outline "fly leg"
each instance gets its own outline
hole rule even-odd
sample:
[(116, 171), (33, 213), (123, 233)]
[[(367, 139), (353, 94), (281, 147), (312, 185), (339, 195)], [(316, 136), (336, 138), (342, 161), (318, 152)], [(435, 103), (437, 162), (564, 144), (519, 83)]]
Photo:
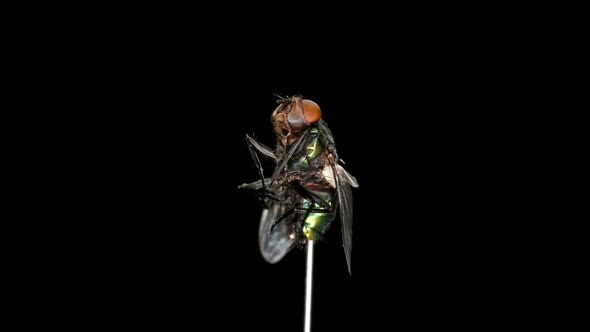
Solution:
[(280, 222), (284, 220), (292, 214), (295, 210), (295, 208), (291, 208), (283, 214), (283, 215), (273, 222), (270, 228), (269, 233), (271, 233), (276, 225), (280, 223)]
[[(280, 217), (275, 221), (272, 224), (270, 228), (269, 233), (271, 233), (275, 227), (277, 225), (291, 215), (296, 212), (304, 212), (303, 217), (301, 220), (305, 221), (309, 216), (312, 212), (316, 211), (317, 212), (325, 212), (325, 210), (322, 210), (314, 209), (314, 204), (309, 204), (311, 205), (307, 208), (292, 208), (287, 211)], [(318, 231), (316, 229), (309, 227), (314, 231), (315, 231), (320, 238), (320, 239), (324, 239), (323, 235)]]
[(280, 164), (276, 167), (274, 172), (271, 178), (270, 185), (272, 185), (277, 179), (280, 173), (284, 170), (292, 156), (297, 152), (304, 146), (303, 142), (306, 142), (308, 138), (310, 133), (309, 128), (307, 128), (293, 146), (290, 148), (285, 157), (281, 158)]
[(255, 149), (259, 152), (266, 156), (275, 160), (278, 158), (273, 150), (262, 143), (258, 142), (257, 140), (253, 138), (248, 135), (246, 135), (246, 139), (249, 147), (251, 149)]
[[(259, 181), (249, 184), (245, 184), (238, 187), (240, 189), (242, 188), (255, 189), (263, 206), (267, 206), (268, 199), (278, 201), (278, 199), (271, 191), (267, 189), (267, 184), (270, 180), (264, 178), (264, 171), (260, 160), (257, 151), (264, 155), (272, 158), (276, 160), (276, 157), (273, 151), (269, 148), (246, 134), (246, 141), (253, 160), (255, 164), (257, 170), (260, 177)], [(258, 184), (260, 185), (258, 188)]]
[(314, 206), (314, 203), (319, 205), (323, 208), (330, 211), (333, 211), (333, 207), (326, 201), (324, 199), (313, 193), (304, 188), (298, 181), (292, 183), (294, 188), (302, 197), (307, 199), (312, 203), (311, 206)]
[(265, 183), (262, 165), (257, 152), (255, 151), (257, 150), (264, 154), (264, 150), (260, 150), (260, 148), (261, 144), (258, 144), (258, 142), (252, 138), (250, 136), (246, 135), (246, 140), (248, 147), (256, 168), (259, 174), (261, 180), (261, 184), (264, 191), (265, 187)]
[(316, 203), (326, 209), (331, 209), (330, 205), (326, 201), (314, 194), (308, 191), (300, 185), (298, 180), (294, 180), (299, 176), (295, 173), (293, 173), (288, 176), (293, 181), (294, 189), (304, 198), (308, 199), (311, 203), (308, 208), (293, 207), (288, 210), (280, 217), (276, 220), (272, 224), (269, 232), (273, 230), (275, 226), (295, 212), (302, 212), (304, 213), (302, 221), (305, 221), (311, 213), (313, 211), (326, 211), (324, 210), (313, 209)]
[[(271, 233), (275, 226), (295, 212), (305, 212), (303, 219), (305, 221), (313, 209), (314, 205), (313, 202), (309, 208), (305, 209), (295, 206), (286, 211), (283, 215), (273, 222), (269, 231)], [(295, 185), (295, 190), (299, 193), (299, 187), (304, 190), (299, 184), (300, 178), (298, 172), (291, 172), (287, 177), (291, 183)], [(306, 195), (302, 197), (307, 198)]]
[[(238, 189), (243, 189), (258, 190), (262, 188), (263, 186), (263, 181), (261, 180), (257, 180), (257, 181), (250, 183), (245, 183), (241, 185), (238, 186)], [(268, 185), (269, 181), (270, 183), (270, 178), (265, 178), (264, 180), (264, 184)]]
[(282, 201), (276, 197), (274, 193), (266, 188), (271, 178), (267, 178), (263, 180), (258, 180), (254, 182), (250, 183), (245, 183), (238, 186), (238, 189), (250, 189), (255, 191), (258, 197), (261, 202), (265, 203), (265, 199), (270, 199), (276, 201)]

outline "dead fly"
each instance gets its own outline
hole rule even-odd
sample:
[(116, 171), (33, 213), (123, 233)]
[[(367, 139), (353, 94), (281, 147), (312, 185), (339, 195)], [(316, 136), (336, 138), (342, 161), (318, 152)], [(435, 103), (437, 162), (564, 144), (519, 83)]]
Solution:
[[(321, 239), (329, 228), (339, 209), (342, 223), (343, 242), (349, 271), (350, 267), (352, 236), (352, 195), (350, 187), (358, 187), (357, 180), (342, 167), (343, 163), (338, 156), (331, 131), (322, 119), (319, 106), (311, 100), (302, 99), (300, 95), (289, 98), (278, 100), (279, 105), (272, 114), (271, 120), (278, 142), (274, 151), (251, 137), (245, 137), (252, 156), (262, 180), (240, 186), (239, 188), (255, 189), (264, 206), (259, 232), (259, 243), (262, 255), (270, 263), (275, 263), (281, 260), (286, 253), (296, 246), (304, 246), (307, 242)], [(265, 179), (258, 154), (274, 159), (277, 165), (271, 177)]]

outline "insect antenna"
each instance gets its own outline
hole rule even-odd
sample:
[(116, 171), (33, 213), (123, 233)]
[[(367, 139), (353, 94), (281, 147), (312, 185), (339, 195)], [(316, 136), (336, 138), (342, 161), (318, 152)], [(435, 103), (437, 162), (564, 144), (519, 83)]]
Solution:
[(288, 101), (288, 97), (284, 97), (276, 93), (272, 93), (273, 95), (274, 96), (278, 98), (278, 100), (276, 102), (279, 104), (284, 103), (287, 99)]

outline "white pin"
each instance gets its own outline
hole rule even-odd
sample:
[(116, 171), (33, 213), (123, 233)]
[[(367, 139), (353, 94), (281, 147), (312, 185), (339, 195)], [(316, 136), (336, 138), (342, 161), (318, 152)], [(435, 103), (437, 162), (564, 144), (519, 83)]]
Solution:
[(311, 332), (311, 321), (312, 299), (313, 273), (314, 245), (314, 240), (308, 240), (307, 248), (306, 267), (306, 275), (305, 298), (305, 305), (304, 328), (304, 332)]

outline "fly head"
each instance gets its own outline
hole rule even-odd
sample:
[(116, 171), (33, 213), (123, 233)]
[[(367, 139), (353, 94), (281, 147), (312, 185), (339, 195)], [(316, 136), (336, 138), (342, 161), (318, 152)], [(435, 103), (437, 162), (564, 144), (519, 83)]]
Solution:
[(300, 96), (292, 96), (292, 97), (279, 100), (280, 105), (276, 108), (271, 117), (271, 121), (275, 132), (283, 146), (288, 147), (298, 140), (304, 130), (321, 119), (321, 111), (319, 105), (310, 100), (304, 99)]

